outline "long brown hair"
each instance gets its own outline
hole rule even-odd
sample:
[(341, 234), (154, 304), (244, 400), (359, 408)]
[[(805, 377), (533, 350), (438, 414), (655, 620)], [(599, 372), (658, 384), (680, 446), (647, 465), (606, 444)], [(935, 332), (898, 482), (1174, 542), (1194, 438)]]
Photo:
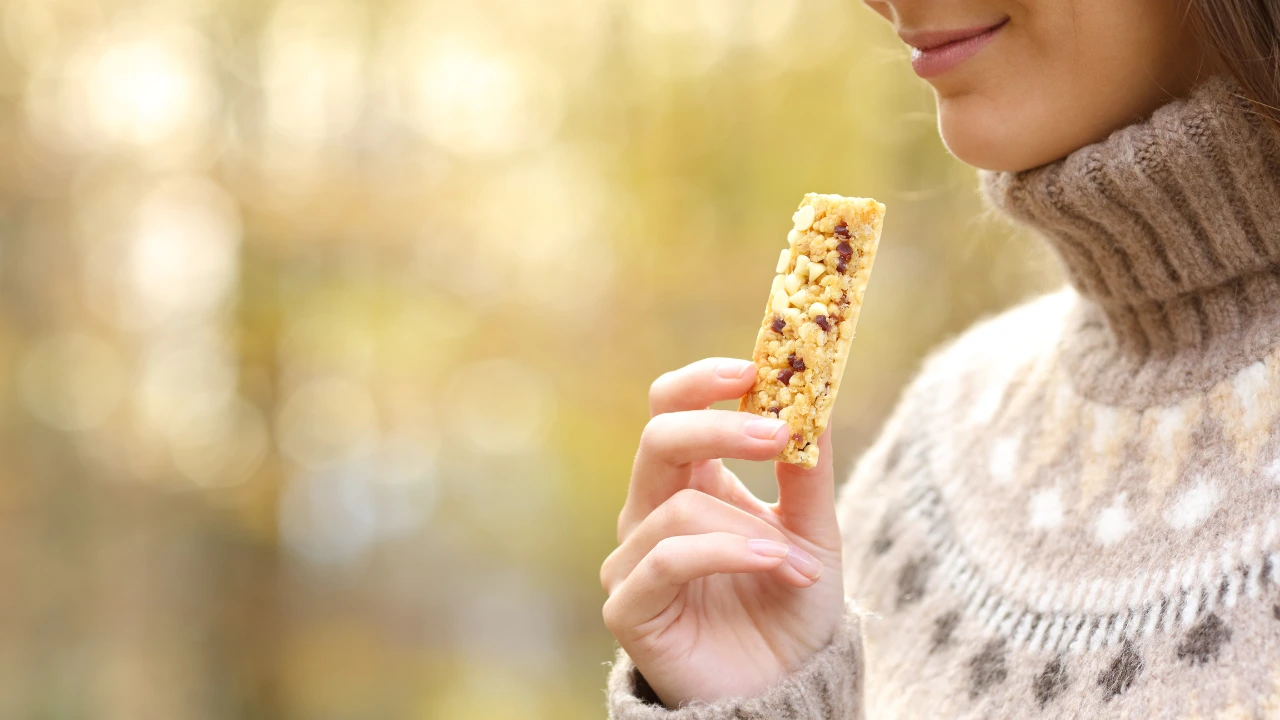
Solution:
[(1280, 128), (1280, 0), (1192, 0), (1200, 31), (1204, 39), (1216, 52), (1220, 60), (1258, 110)]

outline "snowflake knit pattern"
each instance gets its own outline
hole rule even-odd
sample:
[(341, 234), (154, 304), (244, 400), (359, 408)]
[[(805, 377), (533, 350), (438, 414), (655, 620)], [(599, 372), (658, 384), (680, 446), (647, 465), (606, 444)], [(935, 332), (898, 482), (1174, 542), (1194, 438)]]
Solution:
[(1136, 123), (1049, 165), (1018, 173), (979, 172), (982, 188), (991, 206), (1045, 238), (1063, 264), (1069, 286), (980, 323), (933, 353), (838, 496), (849, 609), (832, 642), (763, 694), (664, 709), (620, 647), (608, 676), (608, 713), (615, 720), (1039, 718), (1280, 718), (1280, 137), (1225, 78), (1218, 77)]

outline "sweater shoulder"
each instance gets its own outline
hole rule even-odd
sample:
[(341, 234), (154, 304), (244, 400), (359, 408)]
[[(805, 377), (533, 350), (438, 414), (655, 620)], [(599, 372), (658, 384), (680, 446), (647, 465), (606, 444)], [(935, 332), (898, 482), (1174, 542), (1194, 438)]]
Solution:
[(937, 443), (939, 433), (951, 433), (981, 423), (996, 411), (1009, 385), (1027, 378), (1038, 364), (1044, 368), (1055, 356), (1069, 316), (1080, 298), (1073, 290), (1065, 288), (1027, 300), (976, 322), (956, 336), (945, 341), (927, 354), (913, 380), (908, 383), (873, 444), (860, 456), (842, 490), (840, 515), (847, 517), (864, 516), (879, 494), (891, 491), (890, 477), (908, 475), (922, 465), (929, 448)]
[(1078, 294), (1068, 287), (1057, 291), (1037, 296), (998, 313), (979, 320), (957, 335), (941, 343), (927, 354), (915, 376), (905, 387), (876, 444), (891, 445), (900, 434), (928, 432), (939, 421), (947, 421), (949, 426), (965, 421), (956, 415), (963, 410), (970, 416), (975, 409), (971, 405), (985, 395), (997, 394), (1034, 364), (1050, 360), (1055, 356), (1070, 314), (1080, 299)]
[(904, 397), (937, 391), (940, 383), (957, 387), (981, 384), (1007, 376), (1006, 372), (1053, 354), (1059, 345), (1069, 315), (1079, 300), (1078, 294), (1069, 287), (1038, 296), (991, 316), (980, 319), (958, 335), (940, 344), (927, 355), (916, 378), (909, 386)]

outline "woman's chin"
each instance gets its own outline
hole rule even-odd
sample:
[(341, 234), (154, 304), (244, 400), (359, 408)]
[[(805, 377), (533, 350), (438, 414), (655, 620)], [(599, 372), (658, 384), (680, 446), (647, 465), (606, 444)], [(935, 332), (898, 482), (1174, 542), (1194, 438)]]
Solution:
[(1033, 129), (1031, 122), (1023, 123), (997, 112), (984, 112), (976, 108), (959, 109), (947, 107), (945, 101), (939, 104), (939, 132), (944, 144), (950, 153), (966, 164), (985, 170), (1015, 172), (1037, 167), (1064, 157), (1088, 142), (1087, 138), (1066, 137), (1067, 133), (1054, 133), (1055, 128), (1040, 126)]

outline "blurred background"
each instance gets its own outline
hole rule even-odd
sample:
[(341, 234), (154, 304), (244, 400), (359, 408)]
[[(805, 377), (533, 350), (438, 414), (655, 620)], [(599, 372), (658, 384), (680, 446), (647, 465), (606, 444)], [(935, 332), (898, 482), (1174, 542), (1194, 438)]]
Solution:
[[(599, 565), (611, 550), (652, 378), (707, 355), (749, 357), (776, 260), (796, 205), (808, 190), (875, 197), (889, 206), (881, 248), (834, 422), (836, 462), (843, 479), (929, 348), (981, 316), (1057, 283), (1056, 269), (1039, 246), (984, 217), (972, 170), (949, 158), (936, 135), (930, 90), (912, 74), (891, 28), (854, 0), (310, 0), (5, 0), (0, 3), (0, 616), (0, 718), (601, 719), (613, 640), (600, 619)], [(777, 499), (769, 465), (733, 464), (762, 499)]]

